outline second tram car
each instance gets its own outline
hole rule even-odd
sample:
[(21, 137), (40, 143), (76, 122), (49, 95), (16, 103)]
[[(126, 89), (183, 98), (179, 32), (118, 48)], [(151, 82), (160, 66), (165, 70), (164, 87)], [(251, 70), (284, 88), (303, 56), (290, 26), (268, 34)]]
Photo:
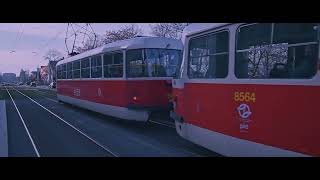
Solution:
[(169, 98), (171, 93), (172, 88), (171, 81), (173, 76), (176, 76), (177, 70), (181, 63), (183, 46), (182, 42), (178, 40), (160, 37), (138, 37), (130, 39), (124, 40), (108, 44), (98, 48), (73, 56), (61, 61), (57, 65), (57, 95), (59, 100), (94, 111), (115, 117), (130, 120), (143, 121), (147, 121), (152, 111), (162, 109), (167, 109), (170, 104)]

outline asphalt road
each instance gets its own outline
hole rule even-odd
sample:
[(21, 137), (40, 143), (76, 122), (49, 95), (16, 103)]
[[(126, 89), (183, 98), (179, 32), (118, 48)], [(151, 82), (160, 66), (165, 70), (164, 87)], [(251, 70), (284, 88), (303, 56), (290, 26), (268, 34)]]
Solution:
[(26, 87), (0, 87), (0, 99), (4, 99), (6, 103), (8, 130), (8, 149), (9, 157), (19, 157), (23, 156), (32, 157), (53, 157), (57, 156), (80, 157), (175, 157), (219, 156), (220, 155), (201, 147), (181, 138), (176, 132), (172, 123), (169, 119), (167, 114), (158, 114), (148, 123), (140, 122), (128, 121), (107, 116), (59, 102), (56, 97), (56, 91)]

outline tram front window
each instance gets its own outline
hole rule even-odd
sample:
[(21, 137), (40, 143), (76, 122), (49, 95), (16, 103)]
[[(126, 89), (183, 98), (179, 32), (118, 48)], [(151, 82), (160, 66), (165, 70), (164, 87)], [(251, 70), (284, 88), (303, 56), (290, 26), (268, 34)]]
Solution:
[[(144, 49), (144, 51), (140, 50), (130, 50), (127, 52), (128, 74), (127, 72), (128, 77), (175, 77), (178, 72), (178, 68), (181, 62), (181, 50), (155, 49)], [(137, 57), (137, 53), (139, 54)]]

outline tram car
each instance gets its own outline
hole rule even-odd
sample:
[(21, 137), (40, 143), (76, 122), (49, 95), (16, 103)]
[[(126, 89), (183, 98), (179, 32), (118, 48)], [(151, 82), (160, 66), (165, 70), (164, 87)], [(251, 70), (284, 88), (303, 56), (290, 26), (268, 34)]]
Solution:
[(170, 96), (172, 89), (172, 77), (176, 76), (177, 70), (181, 65), (183, 45), (181, 40), (159, 37), (136, 37), (134, 38), (110, 43), (98, 48), (70, 57), (58, 62), (57, 67), (57, 96), (60, 101), (111, 116), (123, 119), (141, 121), (147, 121), (153, 111), (165, 110), (170, 107)]
[(220, 23), (211, 23), (201, 24), (193, 23), (184, 30), (184, 52), (181, 73), (173, 82), (173, 91), (174, 109), (170, 114), (175, 121), (176, 129), (179, 135), (188, 140), (225, 156), (320, 156), (320, 120), (319, 116), (320, 88), (319, 23)]

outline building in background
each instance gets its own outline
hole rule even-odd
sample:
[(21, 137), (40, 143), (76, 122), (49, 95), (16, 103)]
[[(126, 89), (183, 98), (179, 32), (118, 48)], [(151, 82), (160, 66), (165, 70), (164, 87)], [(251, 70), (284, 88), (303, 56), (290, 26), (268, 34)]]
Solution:
[(27, 70), (25, 70), (21, 69), (19, 77), (19, 82), (24, 84), (27, 83), (29, 78), (27, 77), (29, 77), (28, 73), (29, 74)]
[(49, 84), (48, 66), (41, 66), (40, 71), (40, 78), (41, 84)]
[(38, 75), (37, 71), (31, 71), (29, 78), (29, 81), (27, 82), (37, 82), (37, 73)]
[(0, 82), (2, 82), (2, 73), (0, 71)]
[(3, 81), (3, 82), (10, 83), (17, 83), (17, 78), (15, 73), (3, 73), (2, 77)]

